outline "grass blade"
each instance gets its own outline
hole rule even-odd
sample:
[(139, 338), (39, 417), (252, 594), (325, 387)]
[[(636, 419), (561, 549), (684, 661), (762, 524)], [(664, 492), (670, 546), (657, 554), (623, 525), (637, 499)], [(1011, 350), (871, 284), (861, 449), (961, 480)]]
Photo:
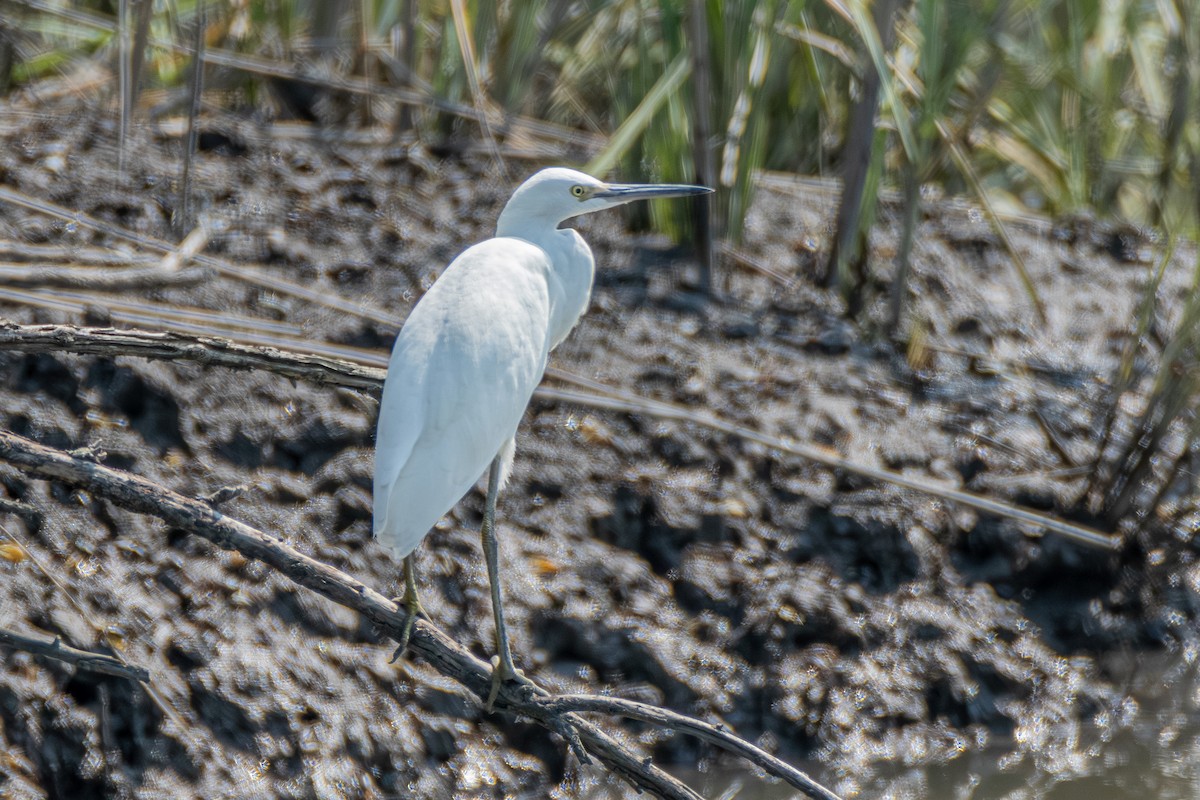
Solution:
[(633, 111), (621, 124), (598, 154), (592, 158), (584, 168), (590, 174), (601, 176), (606, 175), (620, 159), (626, 155), (642, 132), (646, 130), (655, 115), (672, 95), (676, 93), (690, 73), (692, 67), (687, 53), (680, 53)]

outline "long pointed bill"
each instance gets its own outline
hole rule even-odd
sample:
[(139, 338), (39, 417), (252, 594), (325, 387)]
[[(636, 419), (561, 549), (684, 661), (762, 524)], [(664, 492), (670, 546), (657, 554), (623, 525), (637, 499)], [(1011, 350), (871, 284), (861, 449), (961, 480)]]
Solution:
[(593, 198), (605, 199), (615, 203), (622, 203), (636, 200), (662, 198), (680, 197), (712, 193), (714, 190), (706, 187), (690, 185), (666, 184), (634, 184), (630, 185), (616, 184), (607, 184), (592, 195)]

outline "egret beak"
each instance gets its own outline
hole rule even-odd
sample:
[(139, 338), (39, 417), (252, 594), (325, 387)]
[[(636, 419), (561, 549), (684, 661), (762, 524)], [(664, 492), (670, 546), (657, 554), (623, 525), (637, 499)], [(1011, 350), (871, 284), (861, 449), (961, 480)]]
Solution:
[(714, 190), (706, 187), (690, 185), (666, 184), (607, 184), (592, 195), (593, 198), (604, 199), (619, 203), (645, 199), (680, 197), (712, 193)]

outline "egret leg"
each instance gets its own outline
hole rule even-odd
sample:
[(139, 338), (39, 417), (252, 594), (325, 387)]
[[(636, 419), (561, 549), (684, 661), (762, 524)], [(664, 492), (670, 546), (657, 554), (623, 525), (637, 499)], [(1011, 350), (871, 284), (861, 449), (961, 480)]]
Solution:
[(492, 683), (486, 705), (487, 711), (491, 711), (500, 686), (504, 681), (513, 680), (532, 686), (532, 682), (516, 669), (513, 663), (503, 612), (499, 572), (498, 542), (494, 530), (495, 512), (502, 465), (502, 456), (497, 456), (490, 466), (484, 517), (481, 529), (482, 545), (488, 570), (495, 624), (497, 656), (492, 659), (493, 667)]
[(402, 656), (407, 647), (411, 633), (418, 615), (427, 616), (419, 600), (416, 585), (414, 561), (414, 554), (410, 554), (403, 559), (403, 570), (405, 582), (405, 591), (402, 598), (395, 598), (394, 600), (405, 607), (408, 615), (402, 631), (398, 646), (389, 662), (394, 663)]

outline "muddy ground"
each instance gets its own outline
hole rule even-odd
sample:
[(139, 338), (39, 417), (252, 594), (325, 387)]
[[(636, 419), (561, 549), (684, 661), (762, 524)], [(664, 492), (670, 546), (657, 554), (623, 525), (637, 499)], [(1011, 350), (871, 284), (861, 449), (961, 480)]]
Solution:
[[(558, 691), (608, 691), (721, 722), (849, 795), (1012, 797), (1093, 795), (1103, 785), (1121, 796), (1192, 797), (1199, 754), (1194, 624), (1200, 581), (1191, 534), (1152, 521), (1121, 554), (1107, 555), (913, 492), (840, 473), (697, 426), (535, 400), (522, 426), (514, 477), (501, 501), (504, 586), (517, 661), (543, 686)], [(151, 673), (158, 702), (127, 682), (0, 650), (0, 797), (96, 797), (626, 797), (632, 790), (569, 758), (563, 743), (532, 725), (492, 714), (423, 663), (387, 664), (393, 646), (359, 618), (262, 567), (86, 495), (0, 468), (0, 495), (36, 506), (41, 523), (8, 514), (0, 524), (35, 557), (0, 562), (0, 620), (11, 629), (51, 633), (78, 647), (102, 649), (106, 638)], [(619, 213), (579, 221), (600, 268), (591, 310), (551, 365), (618, 388), (712, 412), (774, 435), (831, 446), (852, 459), (1063, 514), (1077, 503), (1107, 401), (1106, 386), (1154, 254), (1150, 240), (1083, 221), (1014, 223), (1012, 231), (1048, 309), (1042, 326), (986, 222), (965, 207), (937, 204), (917, 233), (912, 311), (935, 346), (915, 368), (865, 324), (847, 322), (840, 297), (817, 282), (836, 206), (832, 194), (778, 181), (758, 195), (743, 250), (787, 281), (729, 262), (719, 268), (720, 301), (697, 303), (692, 262), (657, 239), (629, 234)], [(0, 425), (56, 447), (102, 444), (108, 462), (194, 496), (247, 482), (249, 489), (222, 510), (392, 593), (399, 568), (369, 537), (374, 401), (369, 395), (183, 363), (0, 354)], [(210, 117), (194, 169), (196, 211), (217, 229), (205, 252), (402, 319), (444, 265), (467, 244), (488, 236), (511, 188), (539, 164), (510, 158), (507, 177), (488, 158), (367, 143), (240, 118)], [(131, 131), (124, 172), (119, 172), (115, 115), (96, 101), (26, 99), (13, 98), (1, 113), (0, 182), (130, 230), (172, 240), (182, 141), (146, 119)], [(70, 321), (154, 329), (183, 327), (184, 320), (133, 322), (127, 303), (198, 308), (280, 324), (282, 336), (386, 352), (397, 328), (219, 275), (196, 284), (88, 296), (82, 314), (0, 297), (0, 315), (14, 321)], [(483, 496), (475, 491), (432, 533), (419, 552), (425, 605), (436, 623), (484, 657), (493, 651), (487, 583), (477, 535)], [(636, 725), (615, 726), (631, 744), (714, 792), (736, 763), (693, 740)], [(0, 240), (11, 250), (46, 244), (129, 249), (88, 227), (0, 205)], [(886, 206), (872, 241), (878, 287), (886, 288), (899, 210)], [(1196, 255), (1188, 246), (1168, 273), (1167, 320)], [(790, 796), (747, 775), (743, 797)], [(882, 300), (865, 317), (882, 319)]]

